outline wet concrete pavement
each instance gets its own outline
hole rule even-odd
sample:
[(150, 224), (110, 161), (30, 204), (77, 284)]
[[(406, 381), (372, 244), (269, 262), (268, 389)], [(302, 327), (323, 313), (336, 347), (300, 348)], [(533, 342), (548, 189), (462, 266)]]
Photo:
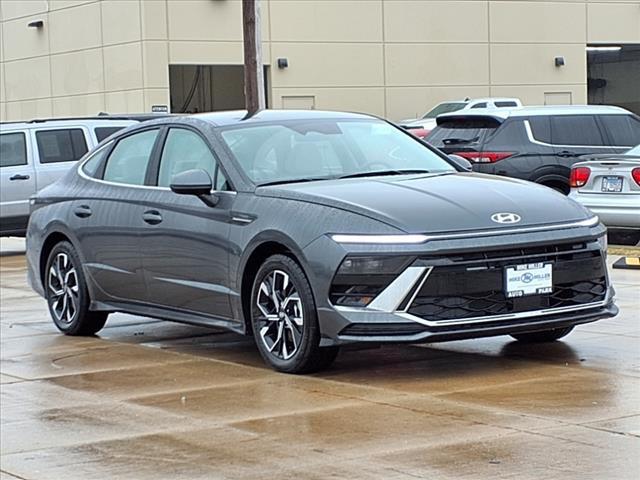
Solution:
[(96, 338), (70, 338), (58, 334), (48, 316), (45, 303), (27, 287), (21, 242), (3, 240), (0, 261), (1, 416), (0, 479), (238, 479), (242, 478), (351, 479), (640, 479), (640, 271), (612, 270), (622, 313), (616, 318), (579, 327), (563, 341), (545, 345), (520, 345), (505, 337), (419, 346), (398, 346), (342, 352), (331, 370), (307, 377), (278, 374), (265, 368), (251, 340), (234, 334), (120, 314), (111, 316), (106, 328)]

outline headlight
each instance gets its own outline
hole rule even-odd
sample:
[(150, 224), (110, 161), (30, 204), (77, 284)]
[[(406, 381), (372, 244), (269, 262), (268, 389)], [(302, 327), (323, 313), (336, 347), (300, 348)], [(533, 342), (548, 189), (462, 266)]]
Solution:
[(430, 238), (424, 235), (414, 235), (410, 234), (402, 235), (362, 235), (340, 234), (335, 234), (330, 237), (337, 243), (350, 244), (419, 244), (424, 243)]

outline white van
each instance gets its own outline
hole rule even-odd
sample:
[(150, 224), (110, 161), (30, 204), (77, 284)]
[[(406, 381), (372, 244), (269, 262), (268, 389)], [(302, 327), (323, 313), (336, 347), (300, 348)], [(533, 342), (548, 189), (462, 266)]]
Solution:
[(24, 236), (29, 218), (29, 199), (34, 193), (52, 183), (65, 174), (70, 167), (96, 145), (116, 131), (139, 122), (127, 119), (114, 118), (79, 118), (59, 120), (36, 120), (20, 123), (0, 123), (0, 236)]

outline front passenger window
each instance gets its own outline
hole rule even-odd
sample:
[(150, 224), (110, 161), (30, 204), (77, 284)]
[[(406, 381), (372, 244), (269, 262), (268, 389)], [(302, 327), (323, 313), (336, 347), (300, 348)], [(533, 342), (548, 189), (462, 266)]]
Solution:
[(154, 129), (131, 135), (124, 138), (117, 143), (107, 161), (103, 177), (104, 180), (118, 183), (134, 185), (144, 185), (147, 167), (149, 162), (155, 141), (158, 134), (158, 130)]
[(174, 176), (185, 171), (195, 169), (202, 169), (208, 172), (213, 182), (215, 190), (227, 190), (227, 182), (217, 165), (216, 160), (209, 147), (199, 135), (189, 130), (182, 128), (171, 128), (167, 136), (162, 154), (158, 176), (158, 186), (169, 187)]

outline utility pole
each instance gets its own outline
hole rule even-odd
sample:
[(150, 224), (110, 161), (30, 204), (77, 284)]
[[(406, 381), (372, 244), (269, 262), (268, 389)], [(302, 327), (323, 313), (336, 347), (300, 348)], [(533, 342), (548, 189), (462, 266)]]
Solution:
[(264, 78), (262, 60), (261, 27), (260, 8), (260, 0), (242, 0), (243, 26), (244, 56), (245, 105), (249, 116), (266, 107), (265, 99)]

